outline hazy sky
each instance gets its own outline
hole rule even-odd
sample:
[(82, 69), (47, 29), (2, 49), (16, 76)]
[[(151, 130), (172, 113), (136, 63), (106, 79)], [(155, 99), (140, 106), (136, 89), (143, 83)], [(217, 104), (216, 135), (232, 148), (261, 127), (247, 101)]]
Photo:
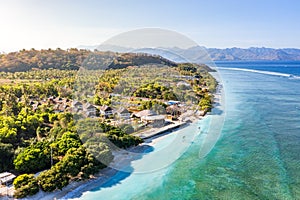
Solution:
[(0, 0), (0, 51), (9, 51), (33, 48), (62, 48), (75, 47), (79, 45), (95, 45), (100, 44), (111, 37), (123, 32), (141, 28), (154, 27), (172, 30), (188, 36), (200, 45), (219, 48), (234, 47), (248, 47), (252, 46), (281, 48), (290, 47), (300, 48), (300, 0), (294, 0), (48, 0)]

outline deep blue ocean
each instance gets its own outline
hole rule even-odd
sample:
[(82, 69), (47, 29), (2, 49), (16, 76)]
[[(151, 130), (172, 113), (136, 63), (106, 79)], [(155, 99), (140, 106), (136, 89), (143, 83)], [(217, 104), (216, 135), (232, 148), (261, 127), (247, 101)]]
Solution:
[[(198, 122), (195, 126), (181, 131), (156, 142), (154, 149), (149, 155), (155, 155), (152, 161), (147, 160), (147, 156), (131, 164), (134, 171), (128, 173), (122, 172), (118, 173), (109, 181), (105, 184), (95, 184), (95, 189), (81, 194), (80, 199), (129, 199), (177, 200), (189, 199), (194, 200), (199, 199), (221, 199), (228, 200), (237, 199), (250, 200), (261, 199), (296, 200), (300, 198), (300, 62), (271, 62), (216, 62), (217, 68), (222, 81), (224, 92), (225, 103), (221, 112), (214, 112)], [(194, 134), (192, 142), (182, 155), (169, 165), (155, 171), (142, 173), (135, 173), (135, 171), (149, 165), (160, 162), (166, 158), (159, 153), (161, 149), (166, 143), (174, 141), (174, 135), (187, 134)], [(221, 131), (212, 150), (203, 158), (199, 156), (202, 147), (211, 131), (219, 127)], [(224, 115), (224, 123), (213, 123), (218, 115)], [(201, 127), (201, 132), (197, 127)], [(197, 134), (192, 133), (197, 130)]]
[(237, 68), (245, 69), (258, 70), (268, 72), (276, 72), (285, 74), (289, 74), (295, 76), (300, 76), (300, 61), (254, 61), (250, 62), (244, 61), (228, 61), (226, 62), (216, 62), (215, 64), (220, 67)]

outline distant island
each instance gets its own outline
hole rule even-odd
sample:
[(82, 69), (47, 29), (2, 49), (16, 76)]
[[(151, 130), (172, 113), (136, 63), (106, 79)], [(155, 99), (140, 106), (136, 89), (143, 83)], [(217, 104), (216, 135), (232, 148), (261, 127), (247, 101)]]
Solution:
[[(0, 55), (0, 161), (0, 197), (12, 193), (15, 198), (21, 198), (33, 195), (39, 192), (51, 192), (61, 190), (72, 182), (76, 182), (89, 179), (112, 162), (119, 150), (125, 149), (139, 145), (145, 139), (189, 123), (198, 119), (210, 111), (213, 105), (214, 93), (218, 83), (209, 72), (215, 71), (205, 64), (185, 63), (176, 63), (161, 56), (144, 53), (120, 53), (108, 51), (96, 51), (73, 49), (64, 50), (58, 49), (37, 50), (33, 49), (9, 53)], [(6, 187), (13, 183), (13, 187)]]
[(212, 59), (216, 61), (237, 61), (241, 60), (250, 61), (257, 61), (261, 60), (270, 61), (293, 61), (300, 60), (300, 49), (295, 49), (289, 48), (283, 49), (263, 48), (265, 47), (260, 48), (252, 47), (247, 49), (237, 48), (215, 49), (211, 48), (207, 50)]

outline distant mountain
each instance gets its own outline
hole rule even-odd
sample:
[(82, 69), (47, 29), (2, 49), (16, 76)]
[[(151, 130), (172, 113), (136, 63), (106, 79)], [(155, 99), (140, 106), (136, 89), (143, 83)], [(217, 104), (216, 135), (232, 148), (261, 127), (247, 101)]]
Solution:
[(222, 61), (255, 60), (274, 60), (272, 61), (281, 60), (300, 60), (300, 49), (290, 48), (279, 49), (267, 48), (263, 47), (261, 48), (253, 47), (245, 49), (241, 48), (229, 48), (223, 49), (211, 48), (207, 48), (199, 46), (192, 47), (187, 49), (183, 49), (175, 47), (169, 48), (148, 48), (136, 49), (124, 47), (113, 45), (109, 45), (101, 45), (96, 48), (99, 50), (104, 51), (127, 52), (144, 52), (153, 54), (157, 54), (173, 61), (178, 62), (184, 62), (189, 61), (194, 62), (201, 63), (212, 60), (215, 61)]
[(185, 49), (171, 48), (169, 50), (182, 55), (190, 61), (195, 62), (203, 62), (211, 60), (216, 61), (229, 61), (248, 60), (246, 61), (255, 60), (268, 60), (272, 61), (287, 60), (300, 60), (300, 49), (282, 49), (262, 48), (258, 48), (252, 47), (247, 49), (237, 48), (233, 48), (219, 49), (215, 48), (195, 47)]
[(244, 49), (238, 48), (216, 49), (207, 49), (208, 53), (212, 59), (213, 60), (221, 60), (219, 61), (228, 60), (274, 60), (272, 61), (281, 60), (300, 60), (300, 49), (280, 49), (264, 48), (260, 48), (250, 47), (252, 48)]
[(102, 44), (98, 46), (95, 48), (99, 51), (110, 51), (124, 53), (132, 52), (135, 49), (133, 48), (125, 47), (121, 46), (106, 44)]

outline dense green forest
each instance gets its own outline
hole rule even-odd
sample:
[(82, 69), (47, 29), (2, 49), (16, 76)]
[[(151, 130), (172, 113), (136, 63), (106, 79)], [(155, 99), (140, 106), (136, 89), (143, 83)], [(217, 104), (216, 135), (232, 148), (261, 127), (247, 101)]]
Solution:
[(59, 48), (56, 49), (40, 50), (31, 49), (27, 50), (24, 49), (18, 52), (13, 52), (6, 54), (0, 54), (0, 71), (9, 72), (18, 72), (41, 69), (49, 69), (72, 70), (78, 70), (82, 66), (89, 69), (118, 69), (125, 68), (129, 66), (136, 66), (143, 65), (151, 63), (154, 64), (158, 64), (170, 66), (176, 66), (177, 64), (162, 57), (158, 56), (140, 53), (121, 53), (93, 51), (73, 48), (67, 50), (63, 50)]
[[(8, 82), (0, 85), (0, 171), (10, 171), (16, 174), (23, 174), (21, 177), (16, 179), (17, 184), (15, 196), (20, 198), (38, 191), (34, 186), (38, 182), (38, 187), (45, 191), (52, 191), (56, 189), (60, 189), (68, 184), (69, 180), (78, 179), (85, 179), (110, 163), (113, 159), (111, 142), (117, 147), (124, 148), (141, 143), (141, 139), (127, 134), (119, 128), (108, 125), (101, 124), (98, 120), (86, 119), (82, 117), (76, 117), (82, 120), (76, 121), (72, 112), (55, 113), (52, 106), (46, 102), (34, 109), (34, 104), (51, 96), (72, 98), (71, 92), (74, 81), (74, 71), (41, 70), (39, 71), (23, 72), (18, 74), (25, 81), (17, 82)], [(100, 127), (96, 130), (83, 130), (84, 124), (92, 122)], [(3, 73), (0, 75), (13, 81), (15, 73)], [(30, 175), (44, 170), (47, 170), (36, 177)], [(27, 180), (22, 180), (22, 176), (28, 176)], [(34, 82), (30, 79), (35, 77), (39, 77)], [(87, 133), (89, 136), (89, 141), (85, 140)], [(105, 138), (110, 139), (110, 144)], [(93, 137), (90, 134), (98, 134)], [(36, 76), (31, 76), (33, 72)], [(77, 130), (81, 130), (80, 134)]]

